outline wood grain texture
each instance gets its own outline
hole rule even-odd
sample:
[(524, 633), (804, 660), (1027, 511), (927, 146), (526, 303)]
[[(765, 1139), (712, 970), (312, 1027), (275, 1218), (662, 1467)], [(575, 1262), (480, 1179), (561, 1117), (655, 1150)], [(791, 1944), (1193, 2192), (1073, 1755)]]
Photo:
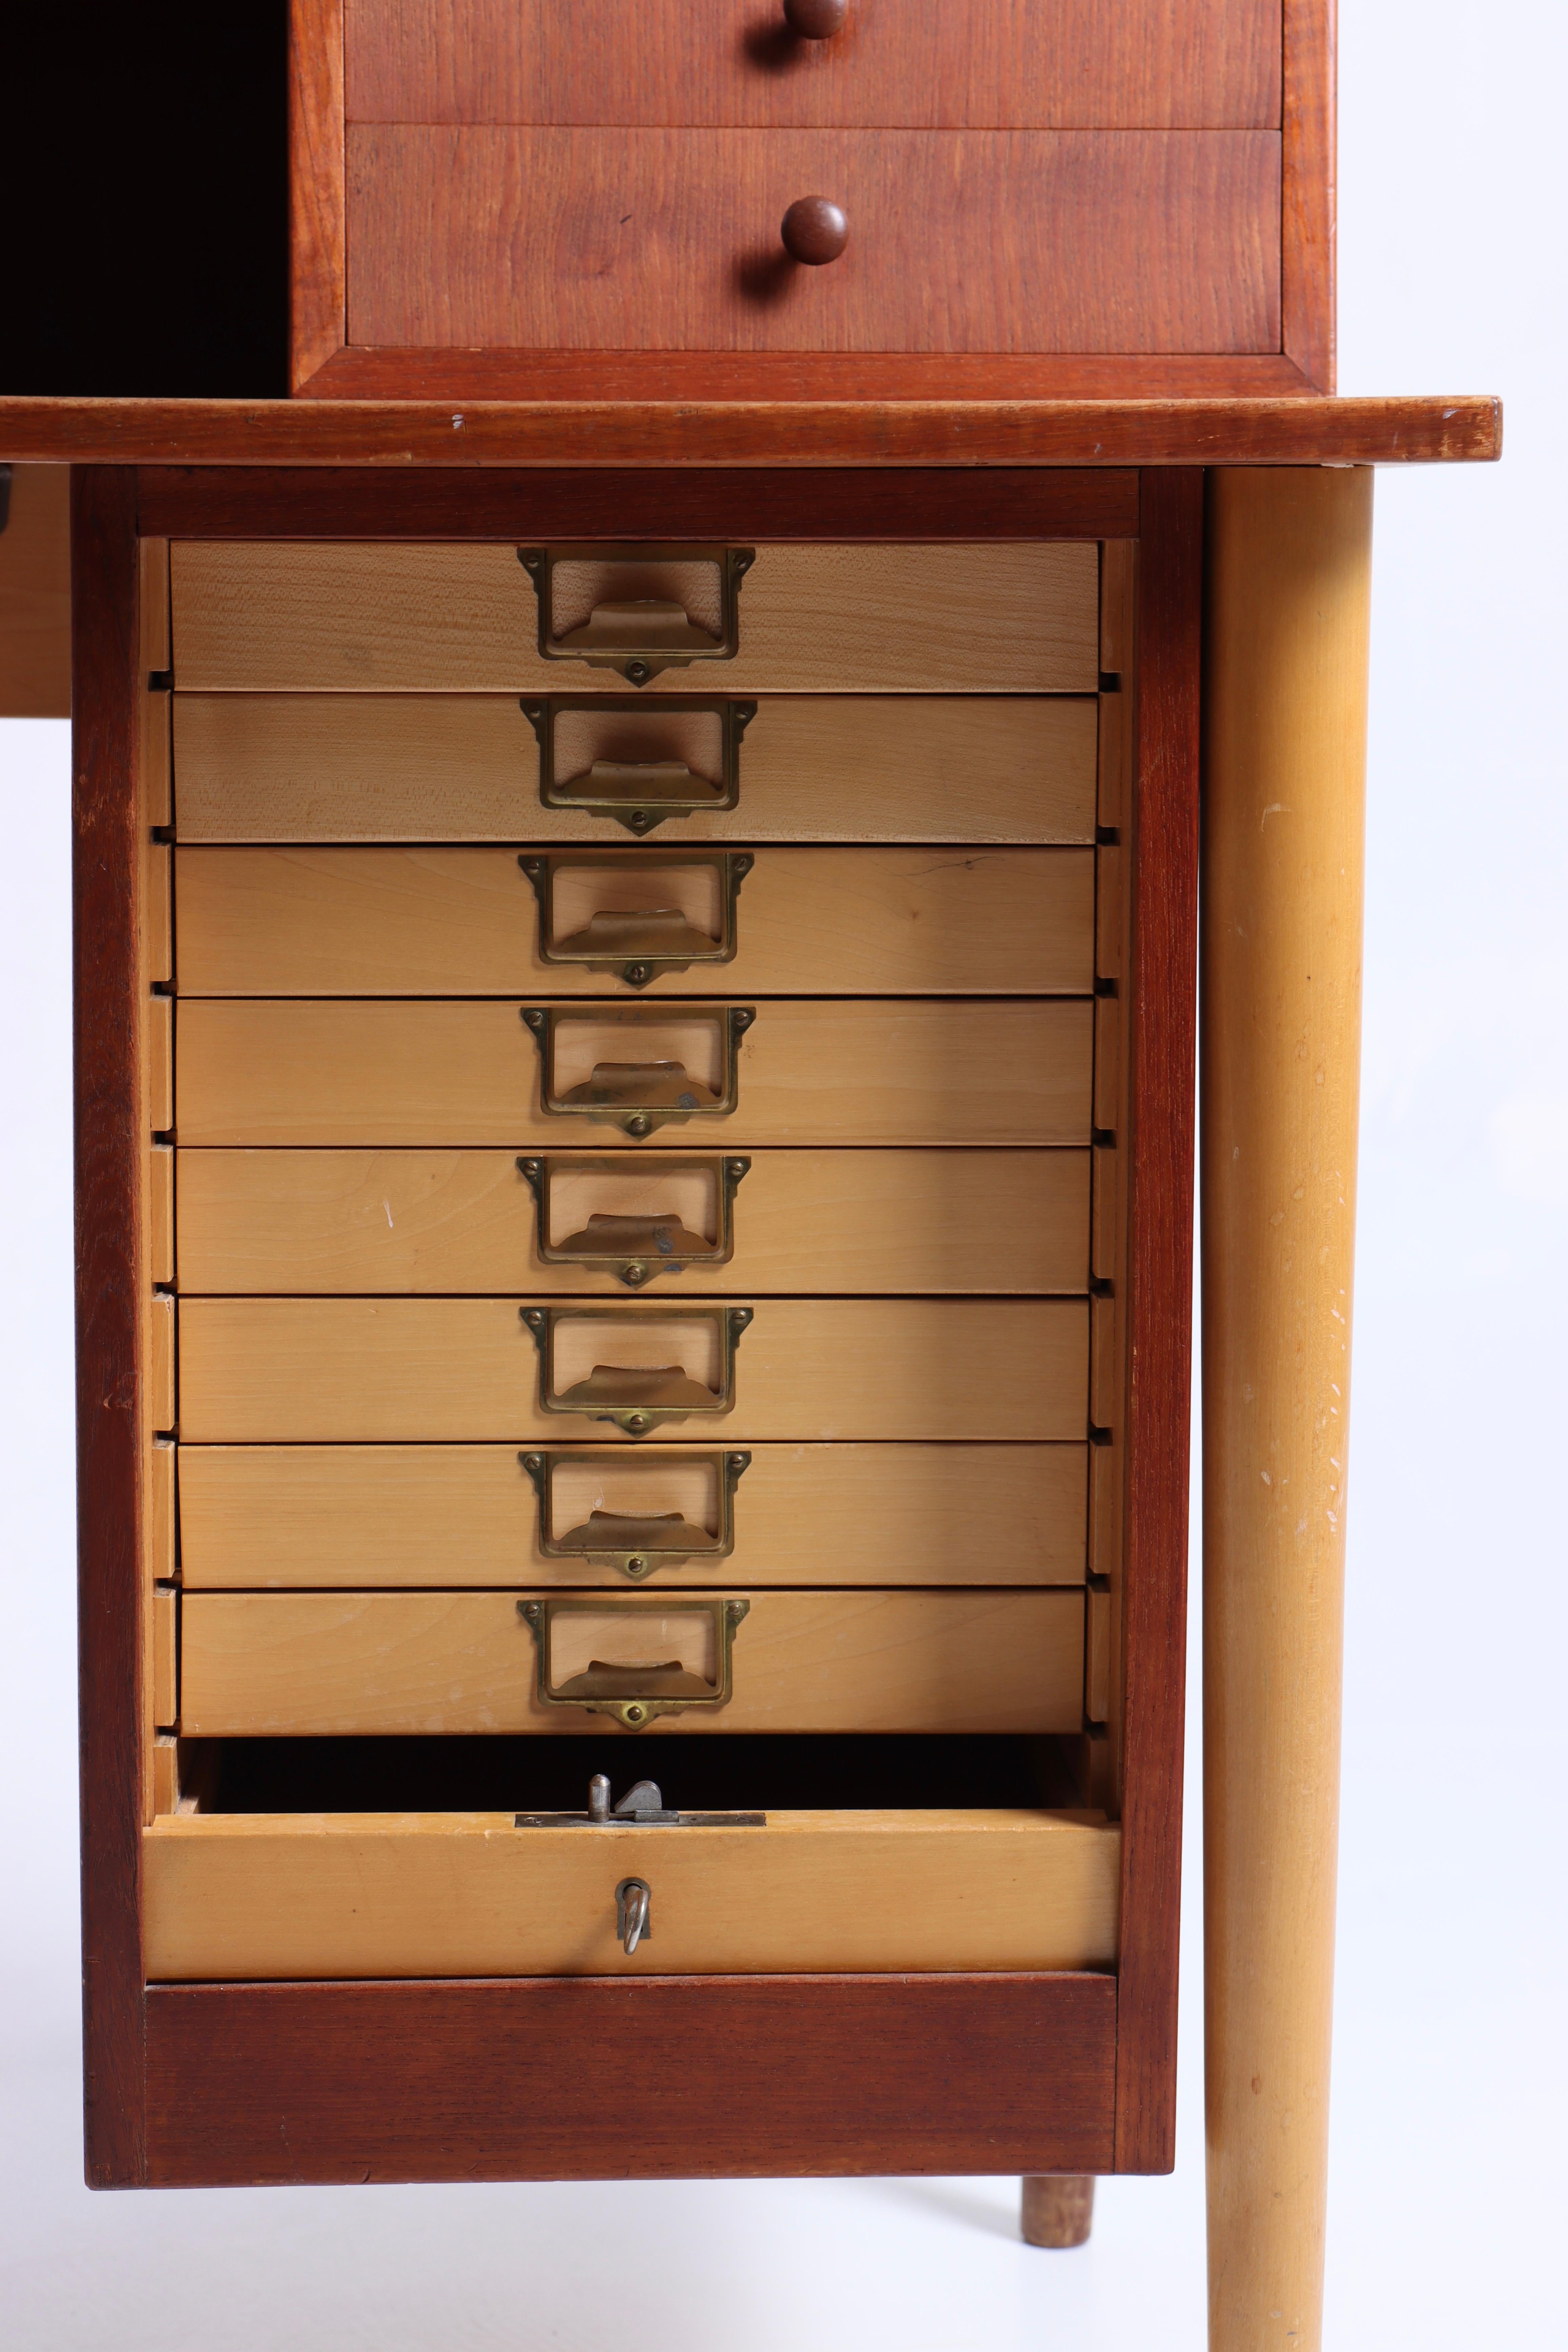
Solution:
[(1117, 2168), (1164, 2171), (1173, 2163), (1191, 1352), (1199, 703), (1202, 573), (1202, 476), (1194, 471), (1146, 475), (1138, 585), (1139, 675), (1136, 836), (1131, 908), (1131, 983), (1126, 1031), (1130, 1091), (1125, 1521), (1122, 1556), (1123, 1753), (1123, 1922), (1119, 2001)]
[(69, 469), (61, 466), (14, 466), (11, 470), (6, 524), (0, 535), (0, 717), (69, 717), (71, 680)]
[[(844, 543), (1076, 538), (1137, 530), (1138, 478), (1131, 467), (997, 466), (975, 477), (931, 467), (905, 472), (851, 466), (813, 475), (784, 466), (684, 467), (673, 472), (581, 464), (550, 468), (416, 466), (403, 472), (394, 499), (374, 470), (360, 467), (146, 467), (138, 475), (142, 516), (184, 538), (494, 538), (515, 544), (582, 540)], [(595, 358), (600, 395), (613, 362)], [(642, 373), (666, 364), (640, 358), (632, 364)]]
[[(180, 1276), (184, 1293), (494, 1293), (510, 1290), (627, 1296), (615, 1234), (595, 1239), (591, 1218), (676, 1216), (695, 1239), (717, 1239), (721, 1155), (710, 1152), (694, 1168), (670, 1155), (548, 1154), (552, 1246), (600, 1247), (608, 1256), (603, 1268), (542, 1257), (539, 1207), (512, 1152), (315, 1151), (186, 1150), (180, 1155)], [(734, 1197), (731, 1259), (661, 1276), (656, 1250), (644, 1254), (660, 1297), (717, 1292), (996, 1294), (1085, 1291), (1089, 1279), (1089, 1155), (1084, 1151), (842, 1150), (755, 1153)], [(1096, 1299), (1096, 1319), (1112, 1318), (1113, 1301)]]
[(660, 371), (637, 359), (613, 398), (605, 388), (617, 380), (597, 356), (591, 385), (574, 375), (569, 394), (552, 398), (547, 358), (528, 362), (542, 396), (487, 401), (462, 409), (458, 426), (450, 398), (251, 402), (0, 397), (0, 442), (16, 458), (161, 467), (390, 467), (403, 483), (413, 467), (1093, 467), (1495, 461), (1501, 454), (1501, 403), (1493, 395), (1436, 395), (1342, 399), (1302, 397), (1300, 373), (1286, 361), (1230, 362), (1249, 389), (1216, 391), (1206, 362), (1203, 395), (1179, 396), (1180, 365), (1164, 362), (1158, 392), (1139, 381), (1124, 397), (1025, 367), (1009, 388), (988, 365), (934, 361), (895, 393), (878, 381), (860, 396), (812, 381), (787, 397), (788, 372), (742, 373), (697, 354), (686, 390), (658, 398), (642, 386)]
[[(676, 1839), (657, 1830), (514, 1830), (510, 1813), (178, 1817), (158, 1822), (145, 1835), (149, 1965), (155, 1979), (533, 1976), (647, 1978), (715, 1974), (845, 1970), (1106, 1967), (1115, 1953), (1117, 1832), (1098, 1817), (997, 1809), (976, 1811), (770, 1813), (765, 1829), (687, 1828)], [(644, 1875), (653, 1891), (652, 1937), (628, 1960), (615, 1936), (614, 1886), (625, 1875)], [(582, 2081), (573, 2105), (581, 2116), (625, 2115), (626, 2085), (608, 2102), (584, 2095)], [(718, 2115), (721, 2076), (689, 2055)], [(374, 2110), (376, 2090), (361, 2081), (361, 2114)], [(919, 1890), (946, 1889), (942, 1903)]]
[(1212, 488), (1205, 785), (1204, 1117), (1205, 2042), (1211, 2343), (1221, 2352), (1288, 2340), (1316, 2351), (1321, 2339), (1339, 1787), (1344, 1549), (1360, 1052), (1363, 863), (1372, 520), (1370, 478), (1318, 470), (1223, 476)]
[[(583, 1413), (541, 1411), (539, 1356), (516, 1299), (184, 1299), (180, 1306), (180, 1435), (189, 1443), (477, 1441), (626, 1444), (615, 1425)], [(672, 1425), (685, 1441), (743, 1444), (753, 1439), (1079, 1440), (1087, 1424), (1088, 1309), (1086, 1301), (763, 1300), (737, 1351), (734, 1408)], [(571, 1380), (587, 1377), (595, 1364), (684, 1368), (694, 1381), (717, 1379), (709, 1327), (679, 1301), (648, 1301), (618, 1307), (616, 1324), (573, 1326)]]
[(1282, 0), (1283, 121), (1282, 247), (1280, 294), (1283, 349), (1312, 390), (1332, 394), (1336, 380), (1337, 89), (1337, 8), (1332, 0)]
[[(512, 1591), (500, 1592), (191, 1593), (183, 1601), (180, 1721), (186, 1737), (578, 1733), (604, 1740), (605, 1719), (584, 1709), (544, 1706), (536, 1696), (537, 1646)], [(970, 1589), (965, 1591), (758, 1591), (734, 1636), (732, 1696), (721, 1709), (700, 1707), (651, 1723), (648, 1735), (681, 1738), (710, 1733), (1079, 1733), (1083, 1721), (1085, 1607), (1082, 1593)], [(557, 1682), (596, 1658), (679, 1659), (690, 1673), (714, 1677), (710, 1623), (668, 1593), (668, 1616), (615, 1622), (629, 1596), (625, 1588), (601, 1594), (605, 1617), (585, 1646), (568, 1616), (554, 1630)], [(169, 1699), (173, 1700), (173, 1595), (169, 1596)]]
[(73, 672), (73, 917), (77, 1481), (86, 2177), (93, 2186), (133, 2186), (144, 2177), (142, 1992), (140, 1923), (142, 1450), (147, 1438), (142, 1358), (141, 1196), (146, 1145), (142, 1112), (139, 880), (144, 868), (137, 805), (138, 575), (133, 474), (120, 468), (79, 471), (72, 478)]
[[(605, 353), (358, 347), (341, 350), (305, 388), (305, 396), (325, 402), (442, 401), (447, 407), (478, 402), (708, 400), (762, 400), (778, 404), (781, 435), (770, 455), (778, 457), (791, 411), (800, 402), (1088, 402), (1257, 401), (1307, 392), (1301, 371), (1280, 352), (1233, 355), (830, 353), (795, 352)], [(1019, 463), (1016, 451), (996, 462)]]
[[(790, 2177), (882, 2172), (890, 2156), (910, 2174), (1111, 2168), (1116, 1981), (1110, 1974), (952, 1976), (525, 1981), (156, 1988), (148, 1997), (150, 2176), (159, 2185), (446, 2179)], [(590, 2104), (580, 2094), (587, 2070), (618, 2084), (616, 2100)], [(626, 2131), (628, 2108), (644, 2118), (637, 2132)]]
[[(572, 692), (622, 691), (641, 704), (668, 693), (1093, 692), (1098, 680), (1097, 550), (1087, 541), (951, 546), (762, 545), (743, 582), (736, 656), (664, 670), (643, 690), (612, 685), (616, 673), (539, 654), (537, 596), (511, 545), (178, 542), (172, 552), (174, 663), (181, 688)], [(637, 595), (679, 584), (655, 569), (652, 582), (628, 563), (621, 571)]]
[[(626, 1139), (603, 1120), (540, 1112), (540, 1055), (514, 1003), (231, 1001), (191, 999), (181, 1003), (176, 1106), (179, 1140), (188, 1145), (623, 1147)], [(1090, 1126), (1092, 1001), (776, 1000), (766, 1001), (741, 1040), (735, 1112), (658, 1128), (646, 1149), (749, 1148), (775, 1144), (1037, 1146), (1087, 1143)], [(725, 1008), (685, 1003), (658, 1007), (659, 1026), (617, 1027), (623, 1007), (610, 1003), (561, 1050), (558, 1083), (577, 1084), (598, 1060), (677, 1059), (694, 1075), (717, 1074), (717, 1026)]]
[(585, 0), (567, 18), (535, 0), (353, 0), (346, 69), (350, 121), (743, 127), (821, 126), (1180, 128), (1279, 126), (1279, 0), (1196, 0), (1178, 9), (1164, 0), (1140, 0), (1110, 17), (1090, 0), (1058, 0), (1044, 17), (1025, 0), (961, 0), (937, 13), (888, 0), (858, 0), (840, 35), (821, 42), (791, 38), (778, 7), (770, 17), (748, 0), (693, 11), (679, 0), (649, 0), (632, 43), (613, 0)]
[[(426, 127), (353, 125), (347, 133), (351, 344), (602, 350), (1011, 352), (1268, 352), (1279, 350), (1279, 134), (1270, 131), (701, 131)], [(798, 270), (782, 254), (778, 221), (795, 196), (827, 191), (851, 221), (849, 251), (829, 269)]]
[(346, 341), (346, 235), (344, 90), (344, 0), (289, 0), (290, 387), (296, 394)]
[[(657, 844), (560, 853), (553, 867), (550, 922), (513, 847), (226, 846), (179, 851), (180, 984), (184, 996), (253, 997), (572, 995), (653, 999), (710, 995), (716, 983), (742, 997), (816, 992), (830, 996), (1090, 994), (1095, 976), (1096, 861), (1117, 854), (1083, 848), (760, 847), (742, 877), (729, 929), (721, 859)], [(692, 942), (734, 943), (728, 961), (655, 968), (638, 990), (605, 964), (571, 962), (597, 923), (662, 910), (679, 914)]]
[[(174, 695), (174, 735), (180, 765), (179, 836), (184, 842), (440, 839), (625, 842), (626, 830), (612, 816), (541, 803), (538, 745), (514, 696)], [(1095, 824), (1096, 701), (1087, 697), (780, 697), (763, 698), (744, 733), (737, 807), (668, 816), (651, 838), (658, 847), (687, 841), (838, 840), (1005, 842), (1092, 842)], [(682, 716), (622, 707), (584, 722), (596, 740), (647, 759), (676, 751)]]
[[(511, 1445), (202, 1447), (178, 1449), (182, 1572), (186, 1589), (425, 1587), (519, 1583), (576, 1586), (604, 1581), (605, 1570), (540, 1549), (538, 1497)], [(723, 1561), (657, 1570), (651, 1589), (800, 1584), (812, 1578), (815, 1560), (831, 1559), (838, 1585), (1079, 1584), (1085, 1573), (1087, 1490), (1083, 1444), (1011, 1445), (757, 1445), (735, 1494), (734, 1552)], [(576, 1465), (552, 1526), (557, 1540), (595, 1507), (624, 1514), (680, 1510), (696, 1525), (717, 1527), (713, 1460), (672, 1443)]]

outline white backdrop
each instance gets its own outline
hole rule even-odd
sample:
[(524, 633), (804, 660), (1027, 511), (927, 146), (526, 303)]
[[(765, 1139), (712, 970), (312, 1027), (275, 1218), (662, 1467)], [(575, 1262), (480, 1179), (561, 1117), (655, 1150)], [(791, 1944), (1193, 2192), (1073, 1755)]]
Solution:
[[(1568, 845), (1557, 672), (1564, 630), (1557, 110), (1564, 63), (1562, 14), (1521, 5), (1478, 23), (1450, 0), (1348, 0), (1342, 22), (1342, 390), (1502, 392), (1510, 452), (1502, 467), (1380, 474), (1370, 793), (1366, 1034), (1351, 1493), (1345, 1762), (1328, 2313), (1333, 2352), (1458, 2352), (1556, 2339), (1563, 2055), (1564, 1545), (1561, 1500), (1568, 1190)], [(63, 724), (1, 725), (0, 1244), (6, 1341), (0, 1352), (0, 1731), (5, 1899), (0, 1917), (0, 2305), (28, 2352), (478, 2352), (478, 2347), (643, 2346), (649, 2352), (942, 2352), (972, 2343), (994, 2352), (1198, 2352), (1204, 2338), (1199, 1916), (1188, 1900), (1179, 2166), (1172, 2179), (1104, 2183), (1091, 2247), (1056, 2256), (1016, 2244), (1015, 2181), (659, 2185), (191, 2193), (90, 2198), (79, 2183), (71, 1420), (68, 744)], [(1187, 1887), (1196, 1896), (1196, 1815), (1190, 1801)]]

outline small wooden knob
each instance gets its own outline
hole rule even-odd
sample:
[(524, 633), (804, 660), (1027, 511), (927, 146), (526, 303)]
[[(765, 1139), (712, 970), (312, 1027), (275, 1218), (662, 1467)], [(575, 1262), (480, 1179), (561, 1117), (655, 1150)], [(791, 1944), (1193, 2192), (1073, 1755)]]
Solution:
[(821, 195), (799, 199), (789, 206), (781, 225), (781, 235), (785, 249), (796, 262), (816, 268), (832, 262), (840, 257), (847, 242), (847, 222), (840, 206)]
[(784, 0), (784, 14), (791, 30), (803, 39), (816, 41), (830, 39), (843, 29), (848, 12), (847, 0)]

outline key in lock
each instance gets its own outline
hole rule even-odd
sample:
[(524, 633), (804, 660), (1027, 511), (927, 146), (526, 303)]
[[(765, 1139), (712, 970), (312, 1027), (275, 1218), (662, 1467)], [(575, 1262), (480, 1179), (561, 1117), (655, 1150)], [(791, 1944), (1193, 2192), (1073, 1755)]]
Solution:
[(622, 1880), (616, 1888), (616, 1933), (625, 1953), (630, 1957), (642, 1940), (651, 1940), (651, 1891), (647, 1881), (632, 1877)]

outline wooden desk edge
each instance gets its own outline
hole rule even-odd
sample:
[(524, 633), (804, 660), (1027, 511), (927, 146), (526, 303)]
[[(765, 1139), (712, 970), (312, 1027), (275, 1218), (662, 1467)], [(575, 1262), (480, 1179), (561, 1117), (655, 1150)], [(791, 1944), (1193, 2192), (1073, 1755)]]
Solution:
[(1278, 398), (1091, 401), (658, 401), (449, 403), (0, 398), (0, 456), (17, 461), (201, 466), (681, 466), (1135, 467), (1492, 462), (1501, 455), (1501, 401), (1489, 395), (1342, 398), (1294, 395)]

